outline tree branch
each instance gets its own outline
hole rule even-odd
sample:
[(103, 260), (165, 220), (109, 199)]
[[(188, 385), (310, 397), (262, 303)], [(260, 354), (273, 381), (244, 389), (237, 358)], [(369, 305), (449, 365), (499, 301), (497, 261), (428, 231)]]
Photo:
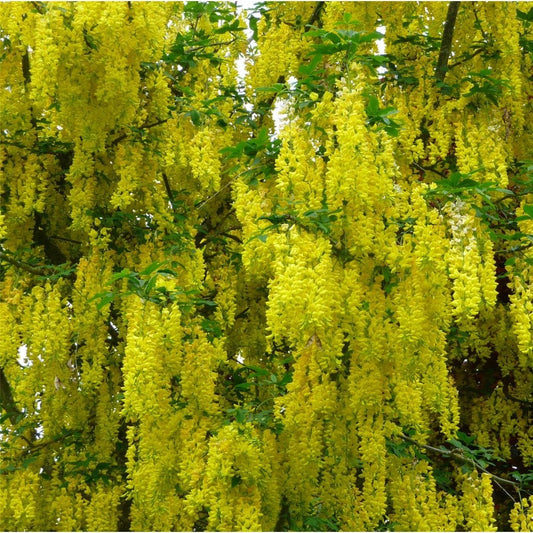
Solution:
[(424, 167), (418, 163), (416, 162), (412, 162), (411, 165), (416, 167), (419, 171), (420, 170), (427, 172), (432, 172), (440, 176), (441, 178), (445, 179), (448, 177), (441, 172), (430, 167)]
[(229, 238), (233, 240), (239, 244), (242, 244), (243, 242), (240, 238), (234, 235), (230, 234), (226, 232), (222, 232), (217, 235), (223, 236)]
[(484, 50), (483, 48), (479, 48), (478, 50), (458, 61), (448, 66), (448, 70), (449, 70), (470, 60), (477, 55), (485, 51)]
[(68, 238), (59, 236), (52, 235), (48, 238), (59, 240), (76, 244), (82, 244), (82, 242), (81, 241)]
[(33, 1), (31, 3), (38, 12), (40, 14), (44, 14), (46, 10), (45, 5), (44, 7), (43, 2)]
[[(153, 123), (149, 124), (142, 125), (139, 129), (143, 130), (145, 129), (149, 129), (156, 126), (161, 125), (167, 122), (171, 117), (169, 116), (164, 119), (160, 119)], [(128, 137), (131, 133), (132, 132), (128, 132), (121, 135), (115, 139), (111, 142), (111, 146), (114, 146), (120, 142)]]
[(322, 27), (322, 23), (320, 18), (321, 12), (324, 7), (325, 3), (324, 1), (319, 1), (316, 5), (314, 10), (309, 20), (306, 25), (306, 27), (308, 27), (312, 26), (316, 23), (319, 28)]
[(165, 173), (163, 171), (162, 176), (162, 177), (166, 192), (171, 205), (172, 211), (175, 213), (174, 197), (167, 177)]
[(472, 459), (456, 452), (452, 450), (446, 450), (419, 443), (413, 439), (402, 433), (400, 437), (404, 440), (413, 444), (422, 449), (436, 453), (445, 456), (456, 459), (464, 463), (470, 463), (475, 468), (489, 475), (496, 481), (512, 485), (517, 488), (521, 485), (519, 482), (504, 478), (492, 473)]
[(233, 39), (229, 41), (221, 42), (210, 43), (205, 45), (201, 45), (194, 47), (188, 48), (190, 49), (185, 50), (185, 54), (190, 54), (203, 49), (210, 47), (223, 46), (232, 44), (238, 39), (236, 38)]
[(4, 410), (9, 418), (14, 427), (19, 420), (22, 415), (21, 411), (18, 409), (14, 400), (10, 386), (6, 378), (4, 373), (3, 368), (0, 368), (0, 409)]
[(33, 275), (44, 276), (51, 274), (47, 269), (42, 268), (34, 267), (26, 263), (20, 261), (11, 257), (2, 250), (0, 250), (0, 260), (3, 260), (12, 265)]
[(436, 72), (436, 77), (438, 81), (443, 82), (448, 68), (448, 62), (452, 47), (453, 36), (455, 24), (460, 2), (456, 1), (450, 1), (444, 27)]
[(481, 25), (481, 21), (479, 19), (475, 5), (475, 2), (472, 2), (473, 6), (473, 11), (476, 22), (484, 40), (488, 43), (489, 39), (487, 33), (486, 33)]
[(33, 239), (36, 244), (43, 246), (46, 257), (52, 264), (59, 265), (67, 262), (67, 258), (57, 245), (51, 241), (46, 232), (43, 222), (43, 217), (41, 213), (35, 212), (34, 216), (35, 220), (33, 235)]

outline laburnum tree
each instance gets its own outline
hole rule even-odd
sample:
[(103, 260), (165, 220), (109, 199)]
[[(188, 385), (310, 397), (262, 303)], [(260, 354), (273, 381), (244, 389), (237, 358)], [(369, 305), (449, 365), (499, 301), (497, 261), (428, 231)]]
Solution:
[(533, 137), (531, 128), (533, 9), (525, 2), (266, 2), (245, 10), (232, 3), (16, 2), (0, 4), (0, 530), (33, 530), (533, 530)]

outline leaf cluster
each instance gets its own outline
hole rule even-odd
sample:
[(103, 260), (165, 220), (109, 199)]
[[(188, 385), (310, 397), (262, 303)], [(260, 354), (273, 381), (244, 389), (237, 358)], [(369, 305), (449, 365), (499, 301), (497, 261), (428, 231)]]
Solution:
[[(128, 268), (124, 268), (112, 276), (107, 284), (113, 286), (121, 281), (125, 281), (127, 289), (123, 292), (119, 288), (94, 295), (90, 301), (97, 301), (97, 308), (101, 309), (112, 302), (117, 298), (135, 295), (146, 301), (162, 305), (166, 305), (175, 301), (185, 311), (189, 311), (195, 307), (202, 306), (215, 307), (217, 302), (200, 297), (200, 290), (185, 290), (180, 287), (169, 289), (162, 285), (157, 285), (159, 278), (177, 278), (178, 274), (175, 269), (184, 266), (176, 261), (158, 261), (151, 264), (140, 272), (133, 271)], [(168, 264), (171, 268), (164, 268)]]

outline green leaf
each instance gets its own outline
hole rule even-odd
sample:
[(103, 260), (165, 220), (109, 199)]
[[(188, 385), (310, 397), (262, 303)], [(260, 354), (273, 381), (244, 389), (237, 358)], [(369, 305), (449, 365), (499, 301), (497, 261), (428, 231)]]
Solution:
[(366, 108), (367, 115), (372, 116), (373, 116), (379, 113), (379, 103), (378, 99), (374, 96), (369, 96), (369, 101)]
[(255, 89), (256, 92), (273, 92), (277, 93), (280, 92), (285, 89), (285, 85), (281, 83), (277, 83), (270, 86), (260, 87)]
[(523, 20), (529, 22), (533, 22), (533, 7), (531, 7), (527, 13), (517, 9), (516, 13), (518, 19)]
[(237, 486), (242, 483), (242, 478), (239, 474), (235, 474), (237, 475), (232, 476), (231, 481), (231, 487), (233, 488)]
[(254, 371), (254, 374), (251, 375), (260, 376), (265, 376), (269, 374), (269, 371), (263, 368), (251, 365), (246, 365), (246, 369), (247, 368)]
[(138, 273), (142, 276), (147, 276), (151, 274), (168, 261), (158, 261), (160, 262), (155, 262), (151, 264), (147, 267)]
[(302, 64), (299, 68), (299, 72), (307, 76), (312, 74), (315, 70), (318, 65), (321, 61), (323, 56), (320, 54), (314, 54), (308, 64)]
[(27, 467), (38, 459), (38, 456), (36, 455), (32, 455), (34, 456), (27, 457), (27, 458), (23, 460), (22, 465), (23, 468), (27, 468)]
[(523, 208), (524, 213), (530, 218), (533, 218), (533, 205), (524, 205)]
[(151, 292), (153, 288), (154, 288), (157, 281), (157, 276), (155, 275), (151, 277), (150, 278), (143, 287), (143, 293), (146, 295), (150, 295)]
[(186, 113), (186, 117), (188, 115), (192, 122), (195, 126), (200, 126), (201, 124), (201, 115), (199, 111), (195, 110), (192, 110)]
[(476, 435), (467, 435), (466, 433), (459, 431), (457, 431), (457, 435), (462, 442), (468, 445), (473, 443), (476, 439)]
[(199, 305), (204, 305), (212, 307), (216, 307), (218, 305), (217, 302), (211, 300), (201, 299), (194, 299), (194, 305), (201, 306)]
[(127, 268), (124, 268), (123, 270), (118, 273), (113, 274), (110, 279), (110, 283), (112, 283), (121, 279), (134, 277), (135, 275), (136, 274)]
[(94, 298), (100, 297), (100, 300), (96, 306), (98, 310), (101, 310), (104, 306), (113, 302), (116, 296), (116, 294), (112, 292), (109, 292), (105, 293), (101, 293), (95, 296)]
[(208, 334), (208, 338), (212, 339), (214, 338), (218, 338), (222, 336), (222, 330), (220, 326), (216, 321), (208, 319), (204, 319), (201, 323), (202, 329)]
[[(174, 277), (178, 276), (177, 275), (177, 274), (174, 270), (168, 269), (160, 269), (156, 272), (160, 275), (164, 275)], [(181, 266), (183, 269), (183, 266), (182, 265), (178, 265)]]

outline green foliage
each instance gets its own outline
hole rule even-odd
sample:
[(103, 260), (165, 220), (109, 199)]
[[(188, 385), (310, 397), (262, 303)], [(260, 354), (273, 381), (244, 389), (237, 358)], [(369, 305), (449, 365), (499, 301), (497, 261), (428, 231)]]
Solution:
[[(455, 83), (437, 82), (437, 85), (445, 95), (457, 99), (461, 96), (470, 98), (471, 104), (477, 107), (487, 101), (496, 106), (498, 105), (499, 100), (503, 94), (504, 90), (511, 88), (508, 80), (498, 78), (493, 75), (493, 71), (489, 68), (476, 72), (472, 72)], [(466, 86), (470, 88), (467, 91), (462, 93)]]
[(384, 129), (386, 133), (394, 137), (398, 136), (401, 126), (400, 122), (396, 121), (390, 117), (398, 113), (398, 111), (392, 107), (380, 108), (380, 104), (378, 98), (370, 94), (368, 98), (368, 103), (365, 109), (368, 118), (366, 123), (370, 126), (375, 126), (379, 129)]
[[(96, 294), (90, 301), (98, 301), (96, 308), (100, 309), (111, 303), (117, 298), (135, 294), (143, 300), (161, 305), (173, 302), (177, 302), (183, 311), (189, 311), (194, 307), (208, 306), (213, 307), (217, 305), (214, 301), (202, 298), (198, 290), (184, 290), (180, 287), (169, 289), (157, 283), (160, 278), (174, 278), (178, 276), (174, 269), (181, 266), (177, 261), (160, 261), (151, 264), (140, 272), (136, 272), (126, 268), (113, 275), (107, 284), (112, 287), (124, 279), (128, 290), (122, 291), (118, 288), (105, 292)], [(207, 328), (212, 328), (212, 324), (206, 324)], [(171, 268), (161, 268), (168, 264)]]
[(330, 210), (324, 200), (322, 208), (307, 210), (301, 216), (295, 208), (300, 202), (294, 202), (290, 205), (294, 209), (284, 210), (279, 214), (278, 210), (282, 210), (280, 206), (275, 206), (273, 214), (267, 215), (263, 215), (257, 219), (267, 221), (271, 223), (254, 236), (249, 240), (258, 239), (263, 242), (266, 242), (269, 233), (273, 231), (282, 231), (291, 225), (295, 225), (303, 230), (315, 233), (319, 232), (329, 237), (332, 231), (332, 226), (337, 220), (342, 209)]
[(494, 242), (505, 242), (514, 241), (518, 243), (504, 249), (505, 253), (515, 253), (531, 246), (533, 242), (533, 236), (519, 231), (517, 223), (521, 221), (533, 218), (533, 206), (527, 204), (523, 205), (524, 216), (515, 216), (515, 209), (519, 206), (520, 198), (533, 192), (532, 165), (529, 161), (517, 162), (519, 171), (515, 177), (513, 189), (502, 188), (492, 182), (478, 181), (470, 177), (485, 170), (481, 168), (465, 174), (456, 171), (450, 173), (449, 177), (436, 181), (434, 186), (426, 193), (426, 197), (433, 202), (441, 202), (452, 201), (458, 198), (468, 203), (475, 210), (476, 214), (489, 228), (489, 234)]
[[(321, 29), (315, 29), (306, 33), (307, 37), (315, 37), (319, 39), (318, 43), (313, 45), (310, 55), (320, 57), (340, 53), (346, 53), (345, 61), (351, 61), (361, 44), (371, 43), (375, 40), (383, 37), (383, 34), (376, 31), (368, 33), (360, 32), (352, 30), (344, 30), (340, 29), (333, 31), (329, 31)], [(344, 21), (345, 23), (358, 24), (349, 19)]]
[(476, 436), (470, 436), (461, 431), (457, 431), (457, 438), (452, 438), (447, 441), (451, 446), (451, 449), (444, 448), (447, 452), (463, 458), (465, 462), (464, 469), (477, 468), (483, 471), (489, 466), (494, 466), (496, 460), (504, 461), (494, 454), (494, 450), (475, 444)]
[(271, 136), (266, 128), (263, 127), (254, 132), (254, 136), (248, 140), (243, 141), (232, 147), (227, 147), (221, 150), (221, 154), (225, 157), (226, 161), (239, 158), (242, 162), (231, 168), (231, 172), (237, 172), (243, 167), (245, 168), (239, 175), (243, 177), (251, 187), (258, 184), (260, 179), (263, 181), (268, 179), (275, 174), (274, 164), (281, 147), (281, 141)]
[[(321, 28), (313, 27), (303, 35), (314, 40), (312, 47), (305, 60), (299, 67), (298, 76), (294, 84), (282, 83), (277, 83), (270, 86), (257, 88), (256, 91), (273, 93), (278, 97), (286, 97), (296, 109), (302, 109), (314, 106), (318, 98), (311, 98), (312, 93), (321, 97), (326, 90), (333, 92), (337, 81), (349, 67), (352, 61), (356, 61), (365, 66), (375, 75), (378, 68), (384, 66), (389, 60), (389, 56), (363, 52), (360, 48), (370, 45), (384, 36), (379, 31), (365, 32), (348, 29), (325, 30)], [(379, 104), (371, 96), (367, 112), (369, 119), (369, 125), (377, 124), (383, 125), (387, 133), (397, 136), (399, 125), (389, 117), (398, 112), (392, 108), (379, 109)], [(339, 25), (358, 27), (360, 23), (352, 19), (350, 14), (345, 14), (343, 20)], [(333, 63), (339, 62), (343, 65), (339, 72), (328, 72), (325, 66), (326, 62)]]

